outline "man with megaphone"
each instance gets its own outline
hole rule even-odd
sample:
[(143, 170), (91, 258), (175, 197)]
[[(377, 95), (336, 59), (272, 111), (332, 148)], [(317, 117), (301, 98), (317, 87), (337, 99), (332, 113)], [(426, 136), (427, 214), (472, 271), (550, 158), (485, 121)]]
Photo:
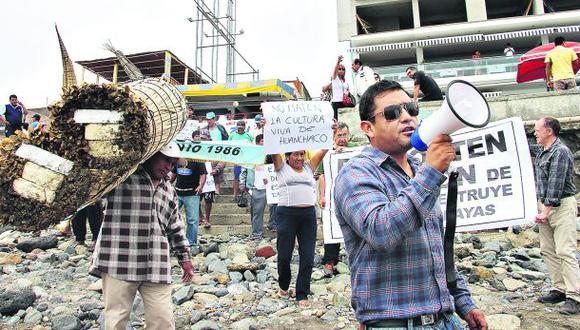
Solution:
[(409, 328), (416, 326), (430, 326), (443, 329), (463, 329), (455, 313), (465, 320), (471, 329), (488, 329), (483, 312), (477, 308), (464, 281), (452, 266), (452, 275), (457, 279), (453, 286), (449, 286), (444, 259), (443, 236), (443, 217), (438, 200), (441, 185), (446, 179), (444, 174), (455, 157), (455, 151), (449, 135), (440, 134), (430, 141), (423, 165), (406, 154), (411, 148), (411, 137), (418, 124), (419, 108), (397, 82), (383, 80), (369, 87), (362, 97), (360, 103), (361, 128), (370, 140), (370, 145), (345, 165), (339, 173), (335, 182), (335, 195), (336, 215), (341, 227), (349, 257), (352, 291), (352, 303), (358, 320), (366, 329)]

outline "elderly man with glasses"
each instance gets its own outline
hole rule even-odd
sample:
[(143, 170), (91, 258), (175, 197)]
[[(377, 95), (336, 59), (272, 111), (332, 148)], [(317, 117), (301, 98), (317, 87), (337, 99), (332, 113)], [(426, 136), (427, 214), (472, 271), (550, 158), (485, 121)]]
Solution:
[(410, 138), (418, 123), (419, 108), (397, 82), (383, 80), (370, 87), (362, 96), (359, 110), (362, 130), (370, 140), (370, 145), (345, 165), (339, 173), (335, 182), (336, 215), (344, 236), (351, 274), (352, 302), (358, 320), (368, 329), (379, 329), (425, 327), (431, 329), (463, 329), (455, 312), (466, 321), (471, 329), (487, 329), (487, 324), (483, 313), (475, 305), (464, 281), (454, 268), (449, 270), (457, 279), (455, 286), (447, 284), (443, 244), (443, 218), (438, 199), (441, 187), (446, 178), (444, 174), (455, 157), (455, 150), (448, 135), (440, 135), (429, 145), (423, 166), (406, 153), (411, 149)]

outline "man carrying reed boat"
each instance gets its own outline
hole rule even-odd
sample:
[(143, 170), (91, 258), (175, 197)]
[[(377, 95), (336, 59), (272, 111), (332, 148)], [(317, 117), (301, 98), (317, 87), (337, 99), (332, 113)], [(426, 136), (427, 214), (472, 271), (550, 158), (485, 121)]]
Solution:
[(131, 309), (136, 292), (140, 292), (144, 302), (146, 328), (157, 329), (175, 329), (171, 293), (171, 273), (170, 248), (174, 250), (183, 270), (182, 281), (187, 282), (193, 278), (193, 267), (190, 256), (189, 243), (184, 232), (183, 224), (178, 207), (177, 195), (167, 176), (175, 165), (180, 155), (178, 146), (172, 142), (143, 163), (136, 171), (107, 196), (108, 206), (89, 270), (91, 274), (102, 277), (105, 312), (105, 329), (125, 329), (130, 317)]

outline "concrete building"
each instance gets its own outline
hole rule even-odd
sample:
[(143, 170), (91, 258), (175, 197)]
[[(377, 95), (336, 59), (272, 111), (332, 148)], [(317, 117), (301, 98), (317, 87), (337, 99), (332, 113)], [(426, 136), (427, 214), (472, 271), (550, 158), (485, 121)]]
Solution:
[[(507, 93), (525, 90), (544, 90), (544, 83), (540, 81), (518, 85), (515, 80), (519, 56), (538, 45), (551, 42), (555, 36), (561, 35), (572, 41), (580, 41), (580, 1), (576, 0), (367, 0), (337, 0), (338, 30), (339, 41), (348, 41), (353, 58), (358, 57), (366, 64), (374, 68), (382, 78), (401, 81), (406, 88), (411, 88), (413, 82), (405, 76), (405, 69), (410, 65), (416, 64), (434, 78), (442, 88), (450, 81), (458, 78), (471, 81), (483, 91)], [(511, 43), (517, 54), (510, 57), (503, 54), (507, 43)], [(471, 59), (476, 49), (481, 53), (481, 59)]]

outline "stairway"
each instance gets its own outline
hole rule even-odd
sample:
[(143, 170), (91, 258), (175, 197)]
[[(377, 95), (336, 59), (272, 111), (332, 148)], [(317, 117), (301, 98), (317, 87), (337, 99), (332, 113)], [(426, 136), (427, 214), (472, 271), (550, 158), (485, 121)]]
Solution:
[[(205, 228), (201, 225), (198, 233), (202, 234), (219, 235), (225, 233), (233, 235), (251, 235), (251, 219), (249, 202), (247, 207), (243, 208), (239, 207), (233, 201), (233, 188), (232, 184), (234, 179), (233, 166), (229, 166), (225, 168), (225, 182), (221, 184), (220, 191), (221, 195), (216, 195), (213, 205), (210, 220), (211, 228)], [(264, 217), (264, 233), (268, 234), (267, 224), (269, 220), (269, 207), (266, 206)], [(204, 202), (202, 202), (202, 209), (204, 206)]]

